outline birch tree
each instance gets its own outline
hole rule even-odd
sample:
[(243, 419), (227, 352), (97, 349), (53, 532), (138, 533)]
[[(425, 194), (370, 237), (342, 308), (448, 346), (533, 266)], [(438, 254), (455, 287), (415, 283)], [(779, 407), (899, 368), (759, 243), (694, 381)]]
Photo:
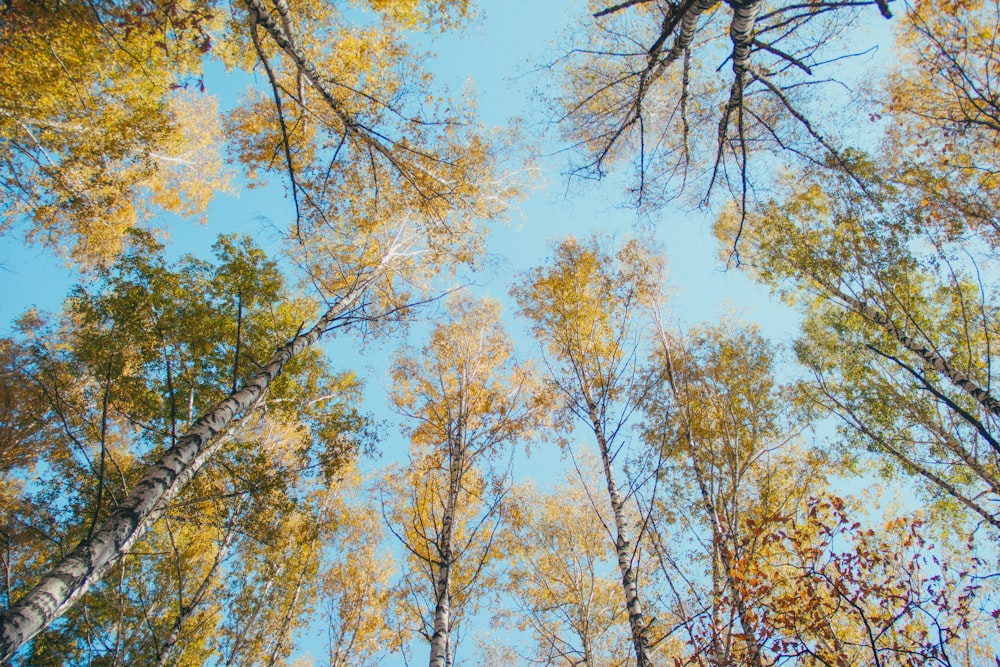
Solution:
[(514, 362), (511, 344), (500, 323), (498, 304), (458, 297), (449, 303), (449, 320), (437, 325), (421, 351), (403, 351), (393, 364), (394, 390), (390, 396), (397, 410), (414, 425), (409, 429), (412, 445), (409, 467), (391, 487), (398, 498), (387, 507), (387, 519), (408, 553), (409, 567), (417, 580), (406, 584), (410, 593), (427, 592), (427, 610), (420, 613), (422, 633), (430, 644), (430, 667), (442, 667), (453, 663), (455, 630), (485, 568), (496, 556), (493, 543), (509, 486), (509, 457), (511, 445), (527, 435), (540, 419), (528, 370)]
[(886, 0), (852, 2), (766, 3), (759, 0), (716, 2), (708, 0), (627, 0), (623, 2), (590, 2), (591, 15), (573, 35), (564, 53), (552, 63), (560, 87), (549, 94), (553, 116), (571, 150), (571, 173), (584, 178), (602, 178), (616, 162), (628, 162), (633, 173), (627, 196), (636, 206), (658, 209), (694, 185), (696, 200), (706, 202), (716, 185), (723, 185), (744, 207), (756, 179), (767, 172), (749, 169), (754, 153), (781, 153), (783, 161), (797, 155), (808, 161), (841, 155), (841, 140), (819, 120), (828, 109), (832, 91), (821, 93), (826, 109), (811, 104), (807, 92), (837, 76), (829, 65), (860, 49), (847, 38), (856, 24), (869, 24), (892, 16)]
[(757, 601), (741, 585), (742, 570), (764, 554), (760, 532), (777, 526), (778, 518), (794, 514), (810, 495), (824, 484), (828, 457), (803, 445), (797, 438), (809, 421), (797, 413), (788, 391), (776, 382), (772, 363), (777, 352), (750, 326), (726, 321), (718, 326), (695, 328), (684, 336), (659, 329), (660, 343), (653, 360), (660, 383), (645, 405), (645, 438), (661, 460), (657, 507), (649, 547), (667, 584), (674, 628), (688, 636), (690, 664), (771, 664), (771, 657), (765, 652), (767, 635), (758, 625)]
[[(33, 458), (12, 460), (4, 476), (24, 476), (33, 467), (47, 468), (46, 482), (20, 486), (3, 509), (4, 532), (8, 535), (5, 582), (9, 601), (36, 586), (47, 562), (62, 556), (74, 542), (90, 543), (137, 485), (148, 462), (181, 441), (184, 426), (253, 371), (275, 339), (294, 329), (313, 310), (309, 302), (288, 297), (276, 266), (245, 239), (223, 238), (217, 246), (218, 265), (187, 258), (171, 268), (154, 245), (122, 257), (93, 293), (80, 288), (68, 302), (61, 326), (47, 326), (38, 314), (23, 318), (20, 348), (5, 379), (35, 387), (37, 402), (17, 408), (28, 422), (48, 424), (44, 430), (3, 432), (30, 438), (23, 444), (37, 448)], [(101, 586), (61, 626), (57, 637), (38, 642), (26, 655), (29, 662), (44, 654), (68, 661), (78, 649), (153, 664), (159, 659), (176, 659), (190, 641), (205, 643), (207, 637), (187, 630), (212, 618), (220, 598), (222, 579), (240, 545), (263, 529), (265, 516), (287, 517), (307, 481), (321, 471), (332, 472), (351, 459), (358, 443), (352, 433), (363, 426), (363, 419), (340, 403), (355, 387), (352, 376), (331, 374), (316, 353), (307, 354), (278, 382), (266, 412), (255, 413), (216, 449), (218, 460), (182, 495), (158, 507), (156, 514), (166, 521), (132, 557), (118, 563), (114, 586)], [(16, 603), (8, 608), (7, 620), (21, 620)]]
[(646, 387), (646, 380), (638, 368), (638, 355), (643, 334), (641, 313), (660, 293), (657, 279), (662, 276), (659, 258), (646, 252), (638, 241), (629, 241), (614, 249), (606, 239), (594, 237), (582, 243), (571, 237), (556, 245), (550, 265), (529, 270), (512, 292), (522, 315), (531, 322), (533, 332), (546, 353), (552, 383), (568, 414), (579, 421), (593, 437), (603, 474), (610, 511), (607, 533), (619, 570), (623, 600), (627, 610), (636, 662), (641, 667), (652, 665), (653, 633), (646, 618), (637, 573), (637, 562), (643, 531), (641, 525), (636, 533), (628, 524), (626, 506), (635, 490), (620, 483), (624, 433)]
[[(859, 159), (855, 174), (865, 173), (870, 180), (869, 191), (881, 195), (877, 201), (857, 192), (843, 175), (831, 181), (827, 172), (800, 179), (789, 200), (769, 206), (752, 219), (757, 228), (747, 246), (747, 264), (758, 276), (796, 301), (807, 315), (796, 351), (814, 377), (803, 389), (811, 402), (839, 417), (857, 456), (867, 450), (878, 452), (885, 470), (898, 470), (914, 476), (945, 506), (966, 514), (970, 520), (998, 528), (996, 422), (999, 404), (993, 394), (992, 342), (996, 328), (991, 271), (993, 262), (978, 226), (959, 234), (926, 221), (922, 210), (897, 205), (896, 189), (878, 178), (871, 162)], [(730, 235), (736, 223), (724, 218), (717, 229)]]

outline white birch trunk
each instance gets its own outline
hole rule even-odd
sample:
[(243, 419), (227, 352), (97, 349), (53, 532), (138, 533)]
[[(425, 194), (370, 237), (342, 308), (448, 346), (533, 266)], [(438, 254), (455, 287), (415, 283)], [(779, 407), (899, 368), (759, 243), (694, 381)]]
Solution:
[(446, 667), (448, 660), (450, 633), (450, 603), (451, 569), (450, 564), (443, 564), (440, 569), (439, 578), (435, 585), (436, 601), (434, 616), (429, 665), (431, 667)]
[(842, 301), (854, 311), (883, 328), (894, 337), (905, 347), (946, 377), (955, 385), (971, 396), (985, 409), (992, 414), (1000, 416), (1000, 402), (987, 391), (959, 370), (952, 367), (947, 361), (931, 348), (925, 346), (908, 336), (887, 317), (861, 300), (842, 291), (828, 281), (814, 275), (813, 278), (832, 295)]
[(213, 439), (236, 419), (248, 413), (257, 403), (288, 361), (316, 342), (335, 320), (353, 307), (364, 290), (356, 286), (307, 332), (298, 335), (274, 353), (259, 373), (249, 380), (242, 389), (232, 394), (195, 422), (149, 470), (137, 485), (93, 534), (82, 542), (30, 591), (14, 604), (0, 620), (0, 661), (9, 660), (16, 651), (75, 603), (150, 527), (162, 509), (186, 484), (214, 452)]
[(731, 2), (734, 12), (730, 25), (730, 37), (733, 45), (732, 56), (732, 64), (733, 70), (739, 80), (742, 81), (743, 75), (749, 68), (749, 58), (753, 41), (753, 36), (756, 19), (760, 11), (761, 5), (761, 0), (751, 0), (744, 2)]
[(437, 546), (439, 557), (435, 586), (435, 605), (429, 667), (448, 667), (450, 661), (451, 589), (453, 557), (452, 548), (452, 538), (461, 474), (464, 463), (463, 446), (460, 435), (455, 438), (460, 442), (452, 450), (449, 463), (449, 485), (448, 496), (442, 519), (442, 527)]
[(636, 667), (652, 667), (653, 663), (649, 657), (649, 644), (643, 619), (643, 614), (634, 572), (631, 565), (632, 556), (623, 503), (614, 476), (609, 447), (595, 406), (588, 401), (588, 410), (594, 432), (599, 446), (604, 473), (616, 528), (616, 555), (622, 579), (622, 584), (636, 658)]
[[(682, 16), (679, 21), (680, 29), (669, 52), (655, 64), (651, 61), (647, 76), (641, 81), (637, 104), (641, 102), (647, 88), (662, 75), (664, 71), (681, 57), (685, 53), (692, 43), (700, 16), (714, 5), (716, 0), (689, 0)], [(650, 51), (650, 56), (655, 59), (664, 39), (669, 35), (663, 35)], [(672, 27), (668, 25), (664, 25), (664, 30), (676, 29), (676, 24)]]
[(697, 28), (698, 21), (701, 15), (716, 4), (716, 0), (695, 0), (685, 12), (680, 22), (680, 30), (675, 39), (670, 51), (661, 63), (659, 69), (665, 68), (678, 59), (691, 44)]

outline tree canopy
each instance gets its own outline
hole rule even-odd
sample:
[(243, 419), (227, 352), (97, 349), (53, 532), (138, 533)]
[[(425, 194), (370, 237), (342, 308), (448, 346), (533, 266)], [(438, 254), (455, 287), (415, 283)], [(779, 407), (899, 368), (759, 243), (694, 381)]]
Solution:
[[(12, 253), (5, 300), (15, 309), (0, 346), (0, 662), (18, 665), (403, 665), (706, 666), (993, 664), (1000, 655), (1000, 392), (993, 383), (1000, 284), (999, 0), (641, 0), (539, 3), (454, 0), (238, 0), (7, 0), (0, 8), (0, 241)], [(69, 272), (21, 280), (17, 263), (29, 256)], [(736, 312), (717, 315), (706, 282), (717, 282)], [(497, 98), (500, 75), (516, 90)]]

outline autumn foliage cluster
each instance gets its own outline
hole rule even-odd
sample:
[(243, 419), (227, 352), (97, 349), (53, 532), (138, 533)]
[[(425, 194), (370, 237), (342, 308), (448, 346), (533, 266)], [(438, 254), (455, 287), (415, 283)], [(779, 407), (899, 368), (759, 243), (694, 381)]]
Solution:
[[(425, 45), (476, 20), (478, 8), (463, 0), (7, 0), (0, 7), (0, 233), (53, 254), (79, 273), (58, 314), (27, 310), (0, 342), (0, 660), (17, 665), (428, 665), (749, 666), (1000, 665), (1000, 405), (991, 362), (1000, 337), (1000, 5), (997, 0), (632, 0), (581, 4), (559, 52), (539, 55), (536, 100), (549, 123), (534, 137), (481, 124), (474, 94), (452, 95), (435, 84)], [(489, 230), (525, 197), (536, 145), (556, 146), (571, 186), (612, 175), (639, 220), (632, 234), (553, 238), (548, 258), (494, 291), (509, 307), (468, 287), (490, 273)], [(746, 274), (797, 311), (801, 322), (790, 346), (768, 340), (749, 322), (679, 325), (670, 310), (660, 237), (695, 205), (713, 216), (720, 265)], [(244, 234), (220, 235), (209, 252), (176, 257), (164, 232), (206, 218), (213, 199), (265, 183), (284, 186), (287, 213), (267, 247)], [(363, 409), (362, 397), (380, 387), (410, 446), (406, 456), (378, 458), (393, 425)], [(205, 81), (209, 66), (251, 85), (236, 99), (217, 99)], [(869, 38), (893, 53), (892, 63), (857, 77)], [(331, 351), (366, 341), (357, 369)], [(560, 472), (526, 473), (536, 460)], [(365, 366), (387, 369), (363, 382)]]

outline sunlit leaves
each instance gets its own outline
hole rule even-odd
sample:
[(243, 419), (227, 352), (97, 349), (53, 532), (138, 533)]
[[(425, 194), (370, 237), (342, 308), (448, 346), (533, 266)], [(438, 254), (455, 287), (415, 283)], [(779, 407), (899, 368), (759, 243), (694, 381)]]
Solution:
[[(508, 572), (509, 593), (516, 602), (516, 611), (509, 616), (519, 630), (529, 632), (534, 644), (532, 653), (520, 650), (522, 660), (535, 660), (549, 664), (623, 665), (628, 663), (630, 636), (627, 619), (621, 597), (616, 564), (608, 558), (610, 538), (598, 510), (594, 506), (580, 480), (573, 478), (544, 494), (532, 486), (518, 487), (516, 498), (520, 511), (512, 528), (511, 544), (507, 556), (513, 562)], [(595, 470), (587, 470), (583, 478), (592, 490), (602, 484)]]
[(967, 226), (980, 227), (996, 245), (998, 223), (995, 209), (1000, 205), (1000, 181), (996, 172), (1000, 151), (1000, 99), (997, 88), (998, 54), (997, 19), (1000, 6), (993, 0), (977, 2), (924, 0), (910, 6), (900, 31), (900, 64), (888, 79), (881, 112), (895, 120), (888, 126), (888, 158), (900, 181), (913, 190), (911, 196), (915, 204), (921, 206), (933, 224), (960, 231)]
[(804, 513), (794, 517), (780, 517), (769, 525), (756, 524), (766, 547), (757, 559), (747, 562), (738, 579), (741, 590), (759, 603), (755, 626), (776, 660), (795, 658), (808, 665), (875, 663), (881, 664), (922, 665), (933, 662), (975, 664), (990, 650), (974, 602), (978, 587), (974, 573), (979, 559), (968, 554), (955, 554), (955, 562), (940, 561), (938, 549), (926, 538), (926, 526), (919, 515), (889, 518), (868, 529), (855, 519), (863, 510), (833, 495), (810, 499)]
[[(921, 210), (892, 204), (897, 190), (872, 177), (867, 195), (854, 191), (846, 179), (826, 179), (824, 190), (817, 175), (800, 180), (782, 204), (772, 204), (750, 219), (750, 230), (743, 245), (743, 256), (758, 276), (799, 302), (806, 315), (804, 334), (796, 348), (799, 359), (814, 371), (815, 381), (802, 386), (809, 401), (839, 416), (853, 440), (884, 454), (884, 465), (920, 476), (938, 495), (997, 526), (993, 505), (971, 500), (985, 493), (993, 497), (998, 487), (994, 409), (990, 393), (983, 388), (992, 386), (992, 340), (996, 331), (996, 313), (991, 305), (996, 288), (991, 275), (992, 258), (977, 251), (984, 239), (976, 228), (959, 233), (925, 222)], [(722, 235), (732, 231), (732, 218), (723, 217), (717, 229)], [(873, 173), (873, 164), (858, 159), (856, 173)]]
[(379, 3), (375, 9), (384, 10), (370, 26), (334, 6), (293, 5), (277, 8), (280, 21), (254, 2), (235, 13), (222, 53), (235, 52), (229, 59), (249, 69), (259, 62), (270, 85), (252, 95), (227, 118), (234, 156), (244, 164), (252, 178), (269, 172), (285, 178), (295, 209), (295, 220), (287, 235), (298, 245), (294, 251), (324, 293), (332, 296), (341, 292), (345, 273), (352, 276), (393, 259), (392, 275), (384, 282), (422, 285), (427, 274), (453, 264), (471, 264), (479, 254), (485, 225), (502, 213), (518, 188), (502, 176), (499, 162), (503, 139), (489, 135), (473, 120), (474, 102), (457, 96), (445, 98), (432, 89), (421, 58), (407, 41), (407, 30), (420, 26), (428, 17), (465, 12), (463, 3)]
[(436, 326), (420, 354), (407, 351), (398, 356), (393, 367), (394, 391), (390, 394), (397, 410), (407, 417), (412, 445), (408, 469), (392, 471), (385, 479), (384, 513), (407, 552), (407, 569), (401, 592), (401, 616), (431, 643), (431, 664), (448, 662), (458, 638), (454, 632), (483, 588), (490, 564), (497, 556), (494, 538), (503, 515), (510, 479), (508, 451), (513, 443), (528, 436), (540, 418), (533, 394), (533, 377), (513, 360), (511, 343), (499, 321), (498, 304), (457, 297), (448, 303), (450, 318)]
[(0, 125), (4, 137), (0, 181), (5, 192), (0, 229), (22, 226), (29, 238), (57, 249), (86, 268), (108, 263), (122, 247), (123, 233), (131, 227), (150, 227), (147, 215), (165, 210), (183, 214), (202, 213), (215, 192), (227, 186), (219, 155), (220, 130), (212, 101), (187, 86), (200, 69), (199, 59), (207, 45), (214, 10), (201, 3), (182, 3), (164, 7), (143, 4), (27, 2), (5, 8), (0, 33), (0, 59), (5, 63), (0, 79)]
[(663, 273), (661, 259), (650, 253), (636, 240), (626, 241), (618, 249), (609, 248), (607, 240), (596, 236), (583, 242), (569, 237), (555, 247), (552, 264), (532, 270), (512, 292), (524, 315), (531, 321), (535, 335), (562, 368), (559, 381), (566, 383), (562, 390), (574, 393), (578, 390), (591, 395), (572, 400), (614, 401), (630, 381), (625, 368), (633, 359), (643, 309), (657, 300)]

